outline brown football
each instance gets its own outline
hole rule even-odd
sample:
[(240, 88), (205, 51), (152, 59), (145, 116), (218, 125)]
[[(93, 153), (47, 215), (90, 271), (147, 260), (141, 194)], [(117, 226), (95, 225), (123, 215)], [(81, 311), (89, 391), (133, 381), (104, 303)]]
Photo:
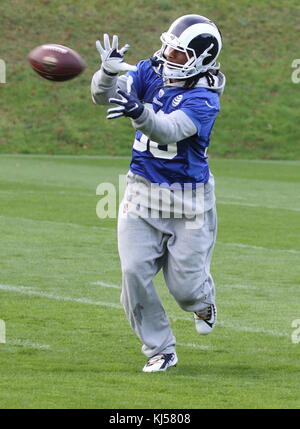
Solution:
[(46, 79), (54, 81), (65, 81), (76, 77), (85, 69), (85, 63), (79, 54), (67, 46), (56, 44), (44, 44), (33, 49), (28, 56), (28, 60), (32, 68), (41, 76)]

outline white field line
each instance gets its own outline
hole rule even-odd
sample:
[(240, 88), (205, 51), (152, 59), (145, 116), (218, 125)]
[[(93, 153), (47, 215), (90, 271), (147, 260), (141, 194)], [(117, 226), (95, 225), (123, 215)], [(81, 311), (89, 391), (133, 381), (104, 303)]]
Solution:
[[(0, 289), (9, 292), (14, 292), (34, 296), (38, 296), (44, 298), (52, 299), (60, 301), (67, 301), (90, 305), (110, 307), (111, 308), (122, 309), (123, 307), (119, 304), (112, 303), (100, 301), (94, 301), (90, 299), (84, 298), (78, 298), (62, 296), (57, 295), (36, 290), (30, 287), (6, 285), (0, 284)], [(253, 327), (249, 327), (228, 323), (229, 322), (218, 321), (217, 324), (223, 327), (228, 328), (234, 331), (242, 332), (259, 333), (277, 337), (289, 337), (289, 334), (267, 329)], [(174, 315), (170, 315), (170, 319), (176, 320), (180, 320), (192, 322), (193, 321), (192, 317), (180, 316)]]
[(176, 343), (177, 346), (186, 347), (192, 348), (200, 350), (212, 350), (212, 347), (207, 345), (196, 344), (192, 343)]
[(112, 228), (100, 226), (90, 226), (77, 224), (66, 222), (55, 221), (43, 220), (37, 220), (28, 218), (18, 217), (4, 216), (0, 215), (0, 219), (2, 219), (17, 220), (22, 222), (33, 223), (49, 225), (66, 226), (80, 229), (80, 228), (96, 230), (103, 230), (110, 231), (113, 229)]
[[(284, 210), (289, 211), (300, 212), (300, 208), (269, 205), (258, 204), (242, 202), (243, 201), (235, 201), (229, 200), (227, 201), (223, 199), (218, 199), (217, 202), (224, 205), (234, 205), (248, 207), (253, 207), (265, 209), (278, 210)], [(78, 193), (77, 191), (76, 196), (83, 197), (92, 198), (96, 198), (96, 194), (92, 192), (88, 193), (82, 193), (84, 192)], [(47, 191), (47, 194), (58, 195), (70, 195), (70, 191)], [(21, 190), (22, 194), (26, 194), (30, 195), (35, 194), (43, 194), (43, 191), (31, 190)], [(17, 195), (16, 191), (0, 190), (0, 194), (5, 195)], [(230, 197), (236, 199), (244, 199), (237, 197)]]
[(271, 205), (265, 205), (250, 203), (246, 203), (234, 201), (226, 201), (219, 199), (218, 198), (217, 203), (225, 205), (234, 205), (250, 207), (254, 207), (266, 209), (279, 210), (284, 210), (300, 212), (300, 210), (299, 208), (291, 207), (275, 206)]
[[(46, 191), (28, 190), (20, 190), (19, 193), (23, 194), (21, 195), (43, 194), (44, 196), (45, 192)], [(47, 190), (47, 195), (51, 194), (54, 195), (70, 195), (69, 191), (51, 191)], [(90, 192), (92, 193), (80, 193), (76, 192), (76, 196), (85, 197), (91, 197), (95, 198), (97, 194)], [(18, 193), (18, 192), (12, 190), (0, 190), (0, 194), (7, 195), (17, 195)]]
[[(122, 156), (100, 155), (60, 155), (38, 154), (13, 154), (5, 153), (0, 155), (0, 159), (1, 157), (22, 158), (43, 158), (54, 159), (52, 158), (61, 159), (65, 158), (68, 159), (73, 159), (71, 158), (78, 159), (127, 159), (131, 160), (131, 156)], [(300, 161), (296, 160), (272, 160), (250, 159), (242, 159), (230, 158), (226, 160), (222, 159), (222, 163), (247, 163), (247, 164), (251, 163), (256, 164), (254, 163), (263, 164), (274, 164), (293, 165), (297, 166), (300, 165)]]
[(222, 162), (228, 162), (249, 163), (269, 164), (276, 164), (293, 165), (298, 166), (300, 165), (300, 161), (298, 160), (272, 160), (252, 159), (242, 159), (232, 158), (234, 159), (230, 159), (222, 160)]
[[(244, 201), (248, 201), (249, 199), (249, 195), (248, 193), (246, 198), (246, 196), (242, 197), (244, 196), (239, 196), (233, 195), (227, 196), (223, 194), (222, 193), (222, 198), (224, 198), (224, 199), (229, 201), (233, 200)], [(219, 200), (221, 201), (221, 199), (219, 196), (218, 199)]]
[[(225, 284), (227, 285), (223, 285), (219, 286), (223, 289), (223, 288), (227, 288), (242, 289), (247, 290), (259, 290), (259, 287), (247, 285), (235, 284)], [(101, 286), (107, 288), (111, 288), (119, 290), (121, 290), (121, 286), (120, 286), (113, 284), (107, 283), (100, 281), (95, 281), (97, 282), (92, 282), (89, 284), (94, 285)]]
[(51, 299), (61, 301), (66, 301), (73, 302), (90, 305), (101, 306), (107, 306), (107, 307), (119, 309), (123, 307), (119, 304), (112, 303), (100, 301), (94, 301), (90, 299), (86, 298), (79, 298), (64, 296), (57, 295), (50, 293), (39, 291), (34, 289), (30, 287), (21, 287), (9, 285), (0, 284), (0, 290), (11, 292), (15, 292), (28, 295)]
[[(263, 328), (249, 327), (238, 325), (231, 323), (222, 321), (218, 321), (217, 320), (216, 325), (233, 330), (234, 331), (242, 332), (257, 333), (273, 336), (278, 337), (290, 337), (290, 334), (286, 333), (278, 332), (279, 331), (265, 329)], [(183, 316), (176, 317), (178, 316), (170, 316), (170, 318), (174, 318), (176, 320), (191, 321), (193, 320), (189, 317)]]
[(218, 321), (220, 322), (217, 322), (217, 325), (234, 330), (236, 331), (253, 333), (264, 334), (277, 337), (290, 337), (290, 334), (281, 332), (275, 331), (271, 329), (267, 329), (251, 327), (239, 326), (237, 329), (236, 325), (226, 322), (222, 321)]
[(89, 283), (92, 285), (96, 285), (108, 288), (111, 288), (120, 290), (121, 288), (122, 287), (114, 284), (111, 284), (100, 281), (95, 281), (97, 282), (93, 282)]
[(36, 154), (0, 154), (0, 158), (3, 157), (7, 157), (18, 158), (18, 157), (26, 159), (26, 158), (30, 159), (31, 158), (60, 159), (126, 159), (131, 160), (131, 156), (124, 156), (96, 155), (58, 155)]
[(227, 288), (239, 289), (248, 290), (259, 290), (260, 288), (256, 286), (245, 285), (239, 284), (221, 284), (223, 285), (219, 285), (218, 287), (223, 290)]
[[(245, 285), (237, 284), (226, 284), (218, 286), (223, 289), (230, 288), (236, 289), (251, 290), (259, 290), (260, 288), (256, 286)], [(89, 284), (93, 285), (120, 290), (121, 290), (121, 286), (120, 286), (113, 284), (107, 283), (100, 281), (95, 281), (97, 282), (92, 282)]]
[(8, 339), (6, 342), (6, 344), (10, 345), (19, 346), (41, 350), (47, 350), (51, 349), (51, 346), (46, 344), (42, 344), (32, 343), (28, 340), (16, 339)]
[(290, 249), (275, 249), (271, 248), (263, 247), (252, 245), (248, 245), (240, 243), (226, 243), (217, 241), (217, 244), (223, 246), (233, 247), (249, 249), (255, 250), (259, 250), (271, 252), (291, 253), (292, 254), (300, 254), (300, 250)]

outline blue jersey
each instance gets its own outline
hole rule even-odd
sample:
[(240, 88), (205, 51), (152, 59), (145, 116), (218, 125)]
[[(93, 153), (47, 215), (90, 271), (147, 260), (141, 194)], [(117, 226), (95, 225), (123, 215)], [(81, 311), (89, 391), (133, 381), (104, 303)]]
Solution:
[(151, 104), (155, 114), (161, 111), (165, 114), (169, 114), (178, 109), (182, 110), (193, 122), (198, 132), (183, 140), (166, 145), (162, 145), (151, 140), (140, 131), (136, 130), (136, 137), (132, 152), (132, 160), (130, 166), (131, 171), (144, 177), (150, 182), (159, 184), (166, 183), (170, 185), (176, 183), (182, 184), (189, 183), (194, 187), (201, 183), (207, 183), (210, 173), (206, 153), (210, 140), (210, 136), (217, 114), (220, 109), (218, 93), (210, 89), (198, 87), (191, 89), (184, 89), (180, 87), (164, 87), (163, 80), (154, 70), (150, 60), (145, 60), (138, 63), (136, 72), (127, 72), (132, 76), (134, 88), (139, 99), (144, 102)]

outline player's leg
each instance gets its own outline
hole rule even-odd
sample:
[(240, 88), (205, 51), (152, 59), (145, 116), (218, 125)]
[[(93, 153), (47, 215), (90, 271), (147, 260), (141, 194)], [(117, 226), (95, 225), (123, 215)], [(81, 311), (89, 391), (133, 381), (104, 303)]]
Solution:
[[(184, 219), (174, 219), (173, 235), (168, 241), (168, 255), (163, 268), (165, 279), (171, 293), (182, 309), (191, 312), (195, 312), (199, 315), (195, 317), (196, 329), (201, 333), (205, 334), (210, 332), (215, 322), (216, 317), (215, 294), (215, 288), (213, 279), (210, 270), (211, 259), (216, 238), (217, 224), (215, 206), (204, 214), (203, 222), (201, 227), (187, 228), (187, 221)], [(206, 321), (211, 322), (212, 326), (207, 325)]]
[(126, 217), (119, 216), (118, 227), (118, 246), (121, 263), (122, 275), (122, 288), (121, 301), (128, 319), (132, 328), (142, 342), (142, 352), (149, 358), (159, 354), (170, 354), (175, 353), (175, 339), (171, 331), (169, 321), (166, 315), (160, 299), (153, 284), (152, 280), (156, 273), (160, 270), (166, 249), (167, 236), (150, 224), (146, 219), (128, 214)]

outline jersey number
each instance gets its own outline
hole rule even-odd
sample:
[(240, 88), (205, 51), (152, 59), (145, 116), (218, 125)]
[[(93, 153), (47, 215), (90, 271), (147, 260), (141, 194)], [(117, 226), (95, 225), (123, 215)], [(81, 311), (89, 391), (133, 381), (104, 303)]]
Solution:
[(151, 153), (155, 158), (172, 159), (177, 156), (177, 143), (172, 143), (163, 146), (167, 149), (164, 150), (159, 148), (160, 144), (149, 139), (146, 135), (142, 134), (140, 140), (135, 139), (135, 141), (133, 147), (134, 149), (142, 152), (146, 151), (148, 147), (148, 142), (149, 144), (149, 150)]

